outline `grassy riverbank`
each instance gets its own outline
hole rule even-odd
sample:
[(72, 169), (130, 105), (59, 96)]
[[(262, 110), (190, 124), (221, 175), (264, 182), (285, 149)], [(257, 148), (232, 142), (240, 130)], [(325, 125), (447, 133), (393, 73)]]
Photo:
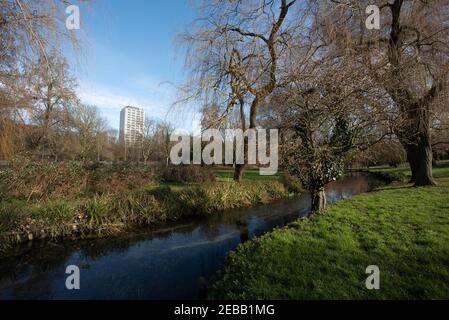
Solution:
[[(449, 299), (449, 180), (449, 166), (447, 162), (434, 170), (439, 186), (416, 188), (407, 185), (390, 186), (381, 190), (338, 202), (323, 213), (302, 220), (242, 245), (229, 255), (229, 260), (219, 280), (212, 289), (211, 298), (255, 299)], [(368, 265), (377, 265), (380, 269), (380, 290), (366, 290), (365, 285), (366, 276), (365, 270)], [(407, 167), (387, 171), (409, 174)]]
[[(218, 181), (195, 183), (196, 182), (177, 183), (161, 182), (151, 178), (143, 181), (144, 172), (138, 171), (140, 183), (127, 186), (129, 180), (135, 181), (128, 171), (122, 177), (115, 175), (108, 175), (107, 179), (102, 178), (94, 184), (101, 186), (102, 192), (91, 192), (92, 183), (78, 177), (81, 169), (77, 167), (73, 172), (73, 177), (57, 183), (49, 183), (47, 175), (44, 183), (35, 184), (33, 180), (31, 186), (26, 184), (30, 179), (21, 178), (13, 181), (20, 181), (20, 187), (11, 191), (7, 197), (5, 192), (0, 202), (0, 251), (6, 251), (16, 244), (36, 239), (75, 238), (116, 234), (138, 227), (146, 226), (169, 220), (176, 220), (184, 216), (211, 214), (225, 210), (265, 203), (290, 196), (292, 187), (288, 180), (275, 176), (258, 180), (252, 170), (245, 173), (242, 183), (235, 183), (224, 176), (232, 174), (230, 169), (221, 169), (214, 173)], [(45, 196), (44, 192), (32, 192), (40, 188), (47, 193), (54, 192), (47, 197), (33, 198), (36, 194)], [(104, 185), (126, 185), (126, 188), (121, 187), (115, 192), (107, 192), (113, 188)], [(85, 183), (86, 187), (80, 188), (79, 183)], [(39, 177), (33, 170), (32, 175)], [(76, 193), (67, 191), (76, 189)]]

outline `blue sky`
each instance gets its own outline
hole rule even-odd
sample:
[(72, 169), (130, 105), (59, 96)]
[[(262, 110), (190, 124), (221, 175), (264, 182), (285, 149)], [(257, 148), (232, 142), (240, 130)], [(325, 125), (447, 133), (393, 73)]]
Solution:
[(81, 32), (86, 42), (83, 47), (81, 58), (72, 59), (73, 70), (79, 81), (79, 94), (83, 102), (98, 106), (111, 127), (119, 128), (119, 110), (126, 105), (132, 105), (144, 108), (146, 115), (156, 119), (170, 121), (178, 128), (190, 131), (196, 126), (195, 121), (198, 116), (191, 108), (184, 112), (168, 112), (172, 103), (177, 99), (174, 87), (166, 82), (181, 84), (184, 76), (183, 67), (184, 57), (176, 48), (174, 40), (177, 34), (185, 29), (196, 18), (195, 9), (190, 0), (95, 0), (86, 6), (80, 6), (81, 29), (75, 32)]

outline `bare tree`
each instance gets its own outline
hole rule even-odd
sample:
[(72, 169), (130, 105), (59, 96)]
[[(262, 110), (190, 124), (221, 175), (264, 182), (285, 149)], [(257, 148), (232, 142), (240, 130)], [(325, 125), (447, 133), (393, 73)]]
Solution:
[(0, 32), (1, 32), (0, 63), (4, 72), (7, 65), (11, 71), (19, 63), (24, 65), (39, 58), (50, 68), (51, 59), (50, 54), (53, 51), (60, 48), (62, 41), (72, 45), (75, 50), (79, 50), (79, 33), (67, 29), (65, 23), (66, 17), (65, 12), (68, 2), (57, 0), (0, 0)]
[(44, 148), (48, 147), (51, 142), (51, 131), (52, 127), (63, 121), (69, 107), (77, 103), (77, 97), (75, 92), (76, 82), (74, 78), (70, 75), (68, 63), (63, 57), (56, 53), (52, 53), (51, 57), (50, 68), (40, 60), (30, 66), (27, 71), (30, 93), (32, 97), (32, 103), (30, 112), (33, 121), (38, 126), (37, 131), (33, 136), (31, 140), (31, 146), (35, 149), (39, 147)]
[(395, 109), (396, 117), (395, 133), (406, 151), (412, 172), (412, 179), (416, 186), (435, 184), (432, 174), (432, 153), (431, 130), (432, 106), (447, 89), (447, 82), (449, 67), (449, 4), (448, 0), (418, 1), (397, 0), (391, 1), (375, 1), (381, 11), (381, 29), (368, 31), (365, 27), (365, 7), (374, 1), (341, 1), (333, 0), (321, 7), (323, 17), (329, 15), (335, 18), (323, 18), (323, 23), (327, 22), (327, 27), (336, 45), (340, 47), (342, 55), (355, 54), (360, 57), (360, 65), (388, 94)]
[(154, 139), (157, 131), (157, 122), (154, 120), (148, 117), (145, 118), (143, 137), (142, 146), (142, 151), (143, 161), (146, 162), (150, 159), (151, 155), (154, 151), (155, 143)]
[[(215, 121), (219, 123), (226, 120), (236, 105), (239, 109), (242, 128), (246, 129), (245, 109), (249, 114), (249, 128), (256, 128), (259, 107), (283, 80), (280, 63), (293, 45), (295, 38), (306, 19), (307, 15), (298, 10), (296, 16), (288, 16), (297, 0), (263, 1), (256, 0), (252, 1), (208, 1), (201, 8), (206, 18), (197, 21), (192, 30), (182, 35), (182, 39), (188, 48), (188, 56), (186, 66), (192, 76), (188, 84), (182, 88), (188, 99), (201, 99), (204, 106), (217, 106), (221, 109)], [(242, 173), (243, 166), (239, 165), (236, 169), (234, 179), (240, 181)]]
[(67, 1), (53, 0), (0, 0), (0, 124), (2, 128), (1, 143), (8, 151), (10, 158), (13, 152), (11, 146), (16, 145), (15, 138), (16, 133), (8, 132), (12, 127), (9, 123), (24, 130), (23, 121), (23, 110), (29, 111), (32, 106), (32, 96), (26, 91), (31, 87), (27, 82), (28, 78), (26, 72), (30, 71), (31, 65), (41, 63), (41, 70), (47, 70), (47, 77), (51, 77), (52, 73), (58, 73), (52, 69), (53, 60), (51, 55), (60, 51), (63, 42), (67, 49), (68, 44), (79, 53), (80, 33), (66, 28), (65, 22), (66, 18), (65, 10), (68, 5)]
[(166, 166), (168, 166), (169, 162), (171, 148), (173, 144), (170, 140), (170, 137), (174, 130), (174, 128), (169, 122), (155, 120), (148, 117), (145, 120), (141, 152), (144, 162), (150, 161), (156, 161), (162, 163)]
[(171, 146), (172, 148), (172, 142), (170, 141), (170, 137), (174, 130), (173, 126), (169, 123), (165, 122), (161, 122), (158, 126), (156, 136), (161, 147), (162, 152), (164, 159), (165, 165), (167, 166), (169, 165)]
[(100, 160), (101, 151), (106, 143), (105, 136), (106, 126), (106, 122), (100, 115), (98, 108), (94, 106), (83, 104), (78, 104), (72, 109), (73, 127), (77, 135), (78, 144), (79, 146), (78, 155), (83, 161), (94, 160)]

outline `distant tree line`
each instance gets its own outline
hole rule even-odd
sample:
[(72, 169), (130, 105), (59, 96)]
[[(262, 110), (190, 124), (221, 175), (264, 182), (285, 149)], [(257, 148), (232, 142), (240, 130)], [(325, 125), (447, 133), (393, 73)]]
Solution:
[(65, 25), (65, 10), (67, 5), (65, 1), (53, 0), (0, 0), (0, 160), (10, 160), (19, 155), (30, 157), (36, 160), (52, 160), (109, 161), (123, 160), (148, 162), (153, 161), (167, 162), (169, 136), (173, 130), (170, 124), (146, 118), (145, 131), (137, 144), (125, 147), (118, 139), (118, 131), (110, 128), (96, 106), (83, 104), (77, 94), (77, 79), (72, 75), (69, 64), (63, 53), (63, 47), (71, 47), (75, 55), (80, 53), (83, 42), (76, 30), (68, 30)]

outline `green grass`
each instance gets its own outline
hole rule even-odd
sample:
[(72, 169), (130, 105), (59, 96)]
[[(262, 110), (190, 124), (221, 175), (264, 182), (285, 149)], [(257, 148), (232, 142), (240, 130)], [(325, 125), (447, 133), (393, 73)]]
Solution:
[[(379, 173), (389, 178), (394, 181), (397, 181), (405, 183), (409, 181), (411, 177), (411, 172), (409, 167), (406, 163), (397, 168), (393, 168), (384, 166), (371, 167), (366, 170), (375, 173)], [(440, 161), (436, 167), (433, 167), (433, 176), (436, 180), (439, 185), (444, 185), (449, 186), (449, 160), (443, 160), (445, 161)], [(398, 187), (393, 185), (386, 188), (393, 188)], [(407, 186), (411, 186), (413, 184), (406, 184)]]
[[(279, 180), (282, 174), (278, 172), (277, 174), (269, 176), (264, 176), (259, 174), (259, 169), (253, 169), (248, 168), (243, 171), (242, 181), (250, 181), (273, 180)], [(234, 169), (232, 168), (227, 168), (220, 167), (212, 169), (212, 170), (218, 181), (233, 181)]]
[[(253, 299), (449, 299), (449, 190), (449, 167), (446, 163), (434, 170), (439, 186), (416, 188), (406, 186), (394, 189), (385, 189), (338, 202), (323, 213), (298, 221), (287, 228), (283, 228), (241, 245), (229, 255), (228, 263), (210, 293), (210, 298)], [(380, 290), (367, 290), (365, 286), (366, 277), (365, 270), (368, 265), (377, 265), (380, 269)], [(407, 168), (393, 169), (407, 172)]]
[[(396, 173), (402, 173), (406, 175), (407, 177), (411, 177), (411, 172), (409, 167), (407, 164), (403, 164), (397, 168), (387, 167), (384, 166), (372, 167), (369, 168), (369, 171), (377, 172)], [(445, 161), (440, 161), (437, 166), (433, 168), (433, 174), (434, 178), (439, 179), (443, 179), (443, 183), (448, 178), (449, 174), (448, 175), (449, 165), (449, 160), (443, 160)]]

